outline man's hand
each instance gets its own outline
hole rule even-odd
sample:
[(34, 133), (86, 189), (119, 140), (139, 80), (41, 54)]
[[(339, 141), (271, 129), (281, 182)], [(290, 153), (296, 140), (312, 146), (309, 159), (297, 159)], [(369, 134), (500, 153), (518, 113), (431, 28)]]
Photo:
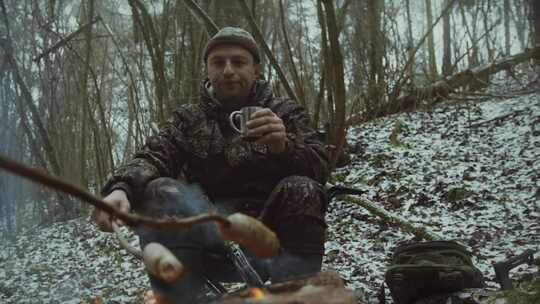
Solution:
[(281, 118), (280, 118), (273, 112), (269, 109), (265, 108), (254, 113), (251, 120), (246, 123), (248, 130), (247, 137), (254, 137), (259, 138), (254, 142), (261, 144), (266, 144), (268, 147), (271, 153), (277, 154), (283, 152), (286, 146), (286, 129)]
[[(125, 192), (122, 190), (117, 189), (112, 192), (103, 199), (103, 201), (118, 210), (125, 212), (129, 212), (130, 208), (130, 203)], [(100, 230), (106, 232), (111, 232), (114, 230), (112, 228), (113, 220), (116, 225), (121, 226), (124, 224), (118, 219), (114, 219), (107, 213), (98, 209), (94, 209), (92, 217), (94, 221), (97, 225)]]

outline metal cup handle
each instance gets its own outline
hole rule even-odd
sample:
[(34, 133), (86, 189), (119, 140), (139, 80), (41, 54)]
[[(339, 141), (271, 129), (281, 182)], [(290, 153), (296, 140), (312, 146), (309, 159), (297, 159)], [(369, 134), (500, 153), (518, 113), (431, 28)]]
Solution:
[(239, 133), (243, 133), (242, 132), (235, 124), (234, 121), (235, 115), (240, 115), (240, 119), (242, 119), (241, 112), (242, 111), (233, 111), (229, 116), (229, 121), (230, 125), (233, 129)]

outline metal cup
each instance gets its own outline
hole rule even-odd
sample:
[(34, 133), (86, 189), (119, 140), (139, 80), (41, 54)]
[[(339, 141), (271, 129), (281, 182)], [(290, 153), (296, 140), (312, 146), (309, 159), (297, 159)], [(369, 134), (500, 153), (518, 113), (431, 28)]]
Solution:
[[(232, 112), (229, 117), (229, 121), (232, 128), (236, 131), (246, 140), (254, 140), (254, 138), (247, 137), (248, 129), (245, 124), (251, 119), (253, 114), (258, 111), (264, 108), (257, 106), (248, 106), (240, 109), (240, 110)], [(236, 125), (235, 121), (239, 121), (239, 126)]]

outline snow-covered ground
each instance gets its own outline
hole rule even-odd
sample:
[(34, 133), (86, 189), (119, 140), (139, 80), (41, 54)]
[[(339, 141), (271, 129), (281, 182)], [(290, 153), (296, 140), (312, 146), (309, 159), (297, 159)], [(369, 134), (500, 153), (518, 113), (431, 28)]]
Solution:
[[(482, 103), (447, 103), (431, 111), (394, 115), (350, 131), (347, 136), (356, 153), (351, 165), (338, 171), (335, 176), (339, 183), (369, 191), (365, 197), (379, 204), (389, 211), (419, 226), (427, 227), (445, 239), (457, 241), (469, 247), (474, 256), (474, 261), (493, 287), (498, 287), (494, 280), (492, 264), (530, 248), (538, 251), (540, 239), (540, 93), (505, 100), (497, 99)], [(351, 288), (363, 288), (372, 297), (383, 281), (385, 267), (390, 261), (392, 248), (399, 242), (412, 239), (413, 235), (389, 226), (360, 207), (336, 199), (332, 204), (328, 219), (331, 224), (327, 248), (326, 265), (339, 271)], [(519, 277), (525, 272), (538, 271), (535, 267), (523, 266), (511, 273)], [(389, 139), (398, 124), (401, 130), (395, 142)]]
[[(446, 103), (430, 111), (400, 114), (381, 119), (352, 130), (348, 134), (349, 142), (355, 152), (350, 165), (337, 171), (332, 180), (336, 183), (367, 190), (365, 197), (414, 224), (426, 227), (445, 238), (459, 241), (473, 252), (475, 262), (489, 281), (491, 287), (496, 288), (492, 263), (530, 248), (538, 251), (540, 242), (540, 93), (502, 100), (496, 98), (482, 103)], [(80, 303), (81, 299), (101, 298), (104, 303), (140, 303), (144, 292), (148, 289), (148, 283), (141, 264), (120, 249), (112, 235), (101, 233), (84, 218), (63, 223), (19, 236), (15, 242), (2, 241), (0, 252), (0, 303)], [(380, 287), (393, 247), (400, 241), (410, 240), (413, 236), (385, 223), (358, 206), (335, 198), (331, 204), (327, 218), (329, 227), (324, 268), (338, 270), (350, 288), (361, 288), (372, 298)], [(511, 273), (515, 277), (538, 271), (536, 267), (522, 266)]]

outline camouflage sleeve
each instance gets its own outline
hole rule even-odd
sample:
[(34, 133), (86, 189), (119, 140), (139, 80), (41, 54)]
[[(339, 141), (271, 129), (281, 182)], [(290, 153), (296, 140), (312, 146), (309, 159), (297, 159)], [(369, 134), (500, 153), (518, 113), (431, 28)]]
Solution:
[(179, 174), (187, 156), (182, 146), (184, 136), (183, 127), (184, 122), (178, 110), (157, 135), (148, 137), (144, 146), (136, 152), (133, 158), (125, 164), (117, 168), (102, 189), (101, 194), (104, 196), (116, 189), (124, 190), (127, 194), (128, 198), (133, 205), (134, 198), (141, 197), (147, 184), (152, 180), (161, 177), (171, 177), (176, 178)]
[(325, 185), (330, 172), (329, 156), (324, 145), (318, 138), (317, 132), (310, 126), (310, 119), (305, 109), (292, 100), (285, 100), (277, 105), (274, 111), (283, 121), (285, 125), (287, 134), (287, 142), (285, 151), (279, 154), (270, 156), (276, 159), (282, 168), (289, 168), (290, 171), (288, 175), (299, 175), (309, 177)]

